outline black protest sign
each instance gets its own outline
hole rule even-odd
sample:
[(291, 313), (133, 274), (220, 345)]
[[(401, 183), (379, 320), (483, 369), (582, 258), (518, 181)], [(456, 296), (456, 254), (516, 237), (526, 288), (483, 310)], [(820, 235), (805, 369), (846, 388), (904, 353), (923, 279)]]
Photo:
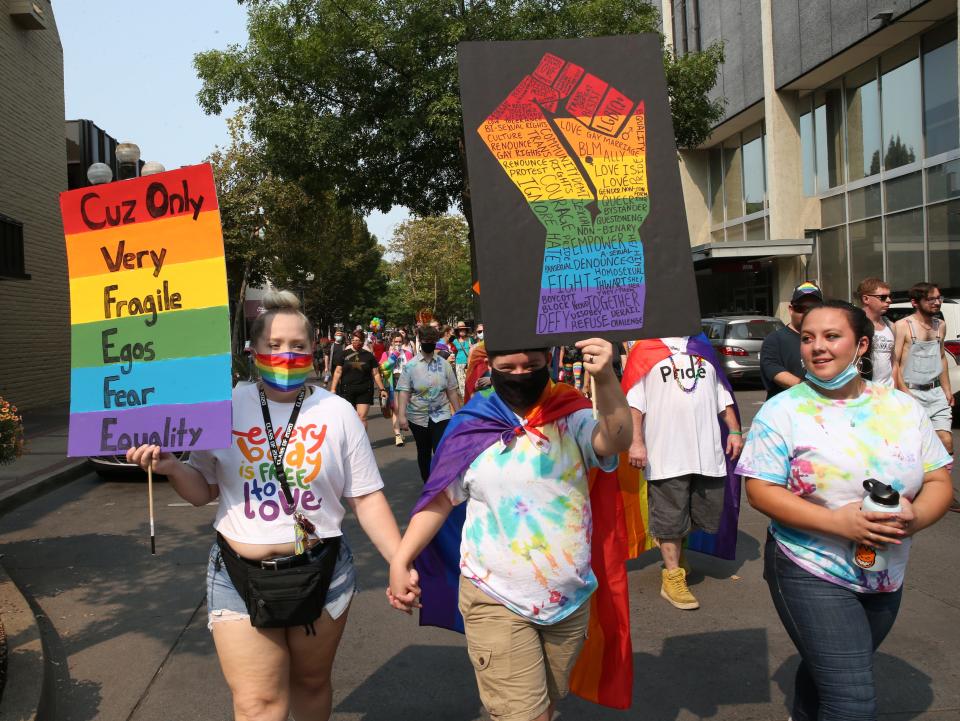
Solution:
[(496, 350), (559, 345), (596, 335), (617, 341), (699, 333), (699, 309), (659, 39), (654, 34), (593, 39), (467, 43), (459, 46), (459, 70), (482, 309), (487, 347)]

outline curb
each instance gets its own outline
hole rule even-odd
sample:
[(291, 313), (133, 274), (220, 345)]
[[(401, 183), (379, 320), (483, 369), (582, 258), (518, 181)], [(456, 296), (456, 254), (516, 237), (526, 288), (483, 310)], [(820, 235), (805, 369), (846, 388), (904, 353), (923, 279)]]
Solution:
[(36, 721), (42, 700), (45, 668), (43, 649), (39, 627), (31, 607), (0, 562), (0, 611), (6, 632), (7, 648), (7, 672), (6, 685), (0, 700), (0, 718), (11, 721)]
[(91, 471), (90, 467), (86, 459), (69, 461), (57, 469), (41, 474), (10, 489), (0, 492), (0, 516), (58, 487), (73, 481)]

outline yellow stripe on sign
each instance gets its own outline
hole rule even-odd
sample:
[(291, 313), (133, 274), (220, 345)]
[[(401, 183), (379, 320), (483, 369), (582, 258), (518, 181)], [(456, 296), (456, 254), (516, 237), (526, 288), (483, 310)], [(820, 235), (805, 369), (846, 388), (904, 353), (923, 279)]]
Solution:
[(159, 313), (227, 305), (226, 275), (223, 257), (205, 260), (165, 266), (160, 275), (155, 277), (151, 268), (75, 278), (70, 281), (71, 323), (87, 323), (136, 316), (145, 318), (149, 326), (154, 324), (150, 321)]

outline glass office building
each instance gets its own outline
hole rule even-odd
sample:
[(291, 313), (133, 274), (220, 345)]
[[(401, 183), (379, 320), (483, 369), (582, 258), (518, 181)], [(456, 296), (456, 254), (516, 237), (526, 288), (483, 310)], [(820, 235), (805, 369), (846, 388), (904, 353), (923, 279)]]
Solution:
[(897, 293), (924, 279), (940, 284), (946, 295), (960, 295), (960, 103), (958, 89), (957, 0), (901, 0), (897, 2), (826, 0), (819, 3), (789, 3), (776, 0), (735, 0), (723, 3), (665, 0), (661, 3), (666, 38), (679, 54), (724, 41), (726, 58), (712, 95), (726, 99), (726, 115), (701, 148), (680, 150), (680, 165), (702, 312), (739, 312), (783, 313), (792, 287), (806, 278), (818, 281), (828, 296), (847, 299), (863, 277), (882, 276)]

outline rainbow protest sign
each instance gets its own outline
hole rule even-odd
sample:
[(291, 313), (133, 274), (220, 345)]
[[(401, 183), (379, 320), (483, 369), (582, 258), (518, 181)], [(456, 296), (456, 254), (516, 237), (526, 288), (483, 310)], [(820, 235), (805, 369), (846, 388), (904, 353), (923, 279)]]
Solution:
[(164, 450), (195, 450), (228, 447), (231, 439), (231, 360), (229, 319), (222, 233), (213, 175), (209, 165), (197, 165), (156, 175), (61, 193), (60, 201), (66, 240), (71, 302), (71, 396), (68, 456), (123, 454), (129, 447), (147, 443), (160, 445)]

